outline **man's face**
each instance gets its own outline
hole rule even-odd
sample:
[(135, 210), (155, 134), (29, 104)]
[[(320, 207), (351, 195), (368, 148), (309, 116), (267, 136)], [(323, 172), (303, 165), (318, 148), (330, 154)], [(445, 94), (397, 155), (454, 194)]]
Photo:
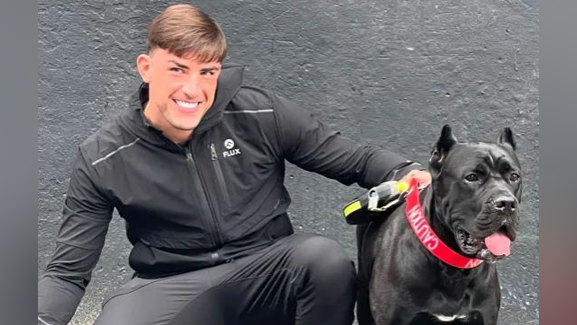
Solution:
[(217, 85), (217, 80), (221, 70), (221, 64), (217, 62), (202, 63), (195, 59), (193, 55), (181, 57), (174, 55), (163, 49), (158, 48), (153, 50), (151, 54), (139, 56), (137, 63), (142, 79), (149, 84), (149, 102), (146, 107), (145, 115), (153, 125), (162, 131), (169, 138), (175, 142), (181, 142), (187, 140), (202, 118), (214, 102)]

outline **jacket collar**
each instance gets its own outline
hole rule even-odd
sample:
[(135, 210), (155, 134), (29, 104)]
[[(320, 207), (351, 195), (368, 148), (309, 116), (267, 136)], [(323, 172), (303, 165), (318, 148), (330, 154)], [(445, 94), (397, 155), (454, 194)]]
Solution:
[[(214, 103), (201, 120), (199, 124), (193, 132), (193, 139), (221, 122), (224, 110), (242, 86), (242, 82), (244, 67), (240, 65), (228, 64), (224, 64), (218, 80), (216, 93)], [(147, 83), (142, 83), (139, 88), (130, 98), (129, 104), (130, 112), (127, 117), (123, 119), (126, 126), (139, 137), (156, 144), (166, 145), (170, 140), (163, 136), (161, 131), (152, 126), (144, 114), (144, 108), (149, 99), (148, 94), (149, 87)]]

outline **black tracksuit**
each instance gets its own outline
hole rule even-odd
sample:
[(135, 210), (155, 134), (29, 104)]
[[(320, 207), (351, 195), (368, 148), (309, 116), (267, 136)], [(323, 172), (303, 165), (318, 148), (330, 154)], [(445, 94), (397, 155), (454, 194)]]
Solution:
[(285, 160), (348, 185), (356, 182), (363, 187), (369, 188), (383, 181), (388, 173), (407, 160), (387, 150), (375, 150), (357, 143), (329, 130), (305, 109), (269, 91), (242, 85), (242, 66), (225, 66), (221, 73), (214, 103), (193, 133), (191, 141), (180, 145), (174, 144), (148, 123), (143, 114), (143, 105), (148, 101), (148, 89), (145, 83), (130, 101), (130, 106), (80, 145), (64, 206), (62, 223), (58, 234), (56, 251), (38, 285), (38, 318), (51, 324), (66, 323), (74, 313), (99, 257), (114, 207), (126, 221), (128, 237), (133, 246), (128, 262), (138, 275), (147, 278), (159, 278), (206, 268), (251, 255), (294, 233), (286, 212), (291, 200), (284, 185)]

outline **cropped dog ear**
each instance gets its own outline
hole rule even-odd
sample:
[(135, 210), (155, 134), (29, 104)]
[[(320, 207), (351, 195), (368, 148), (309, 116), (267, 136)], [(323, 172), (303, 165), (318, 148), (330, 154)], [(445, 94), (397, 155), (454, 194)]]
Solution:
[(457, 143), (457, 139), (453, 136), (451, 127), (448, 125), (444, 125), (442, 129), (440, 137), (434, 146), (431, 152), (431, 156), (429, 160), (429, 165), (432, 172), (438, 173), (448, 153), (453, 146)]
[(512, 131), (509, 127), (505, 127), (499, 134), (497, 142), (500, 144), (508, 144), (514, 149), (512, 150), (516, 150), (516, 143), (513, 137), (513, 135)]

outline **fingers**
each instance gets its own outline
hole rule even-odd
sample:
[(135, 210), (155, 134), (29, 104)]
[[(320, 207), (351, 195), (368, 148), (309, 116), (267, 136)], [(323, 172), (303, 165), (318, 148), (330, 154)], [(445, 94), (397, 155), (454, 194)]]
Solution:
[(420, 185), (425, 186), (429, 185), (431, 182), (431, 176), (429, 172), (420, 170), (412, 170), (406, 175), (402, 178), (402, 181), (409, 183), (412, 178), (417, 179), (420, 184)]

